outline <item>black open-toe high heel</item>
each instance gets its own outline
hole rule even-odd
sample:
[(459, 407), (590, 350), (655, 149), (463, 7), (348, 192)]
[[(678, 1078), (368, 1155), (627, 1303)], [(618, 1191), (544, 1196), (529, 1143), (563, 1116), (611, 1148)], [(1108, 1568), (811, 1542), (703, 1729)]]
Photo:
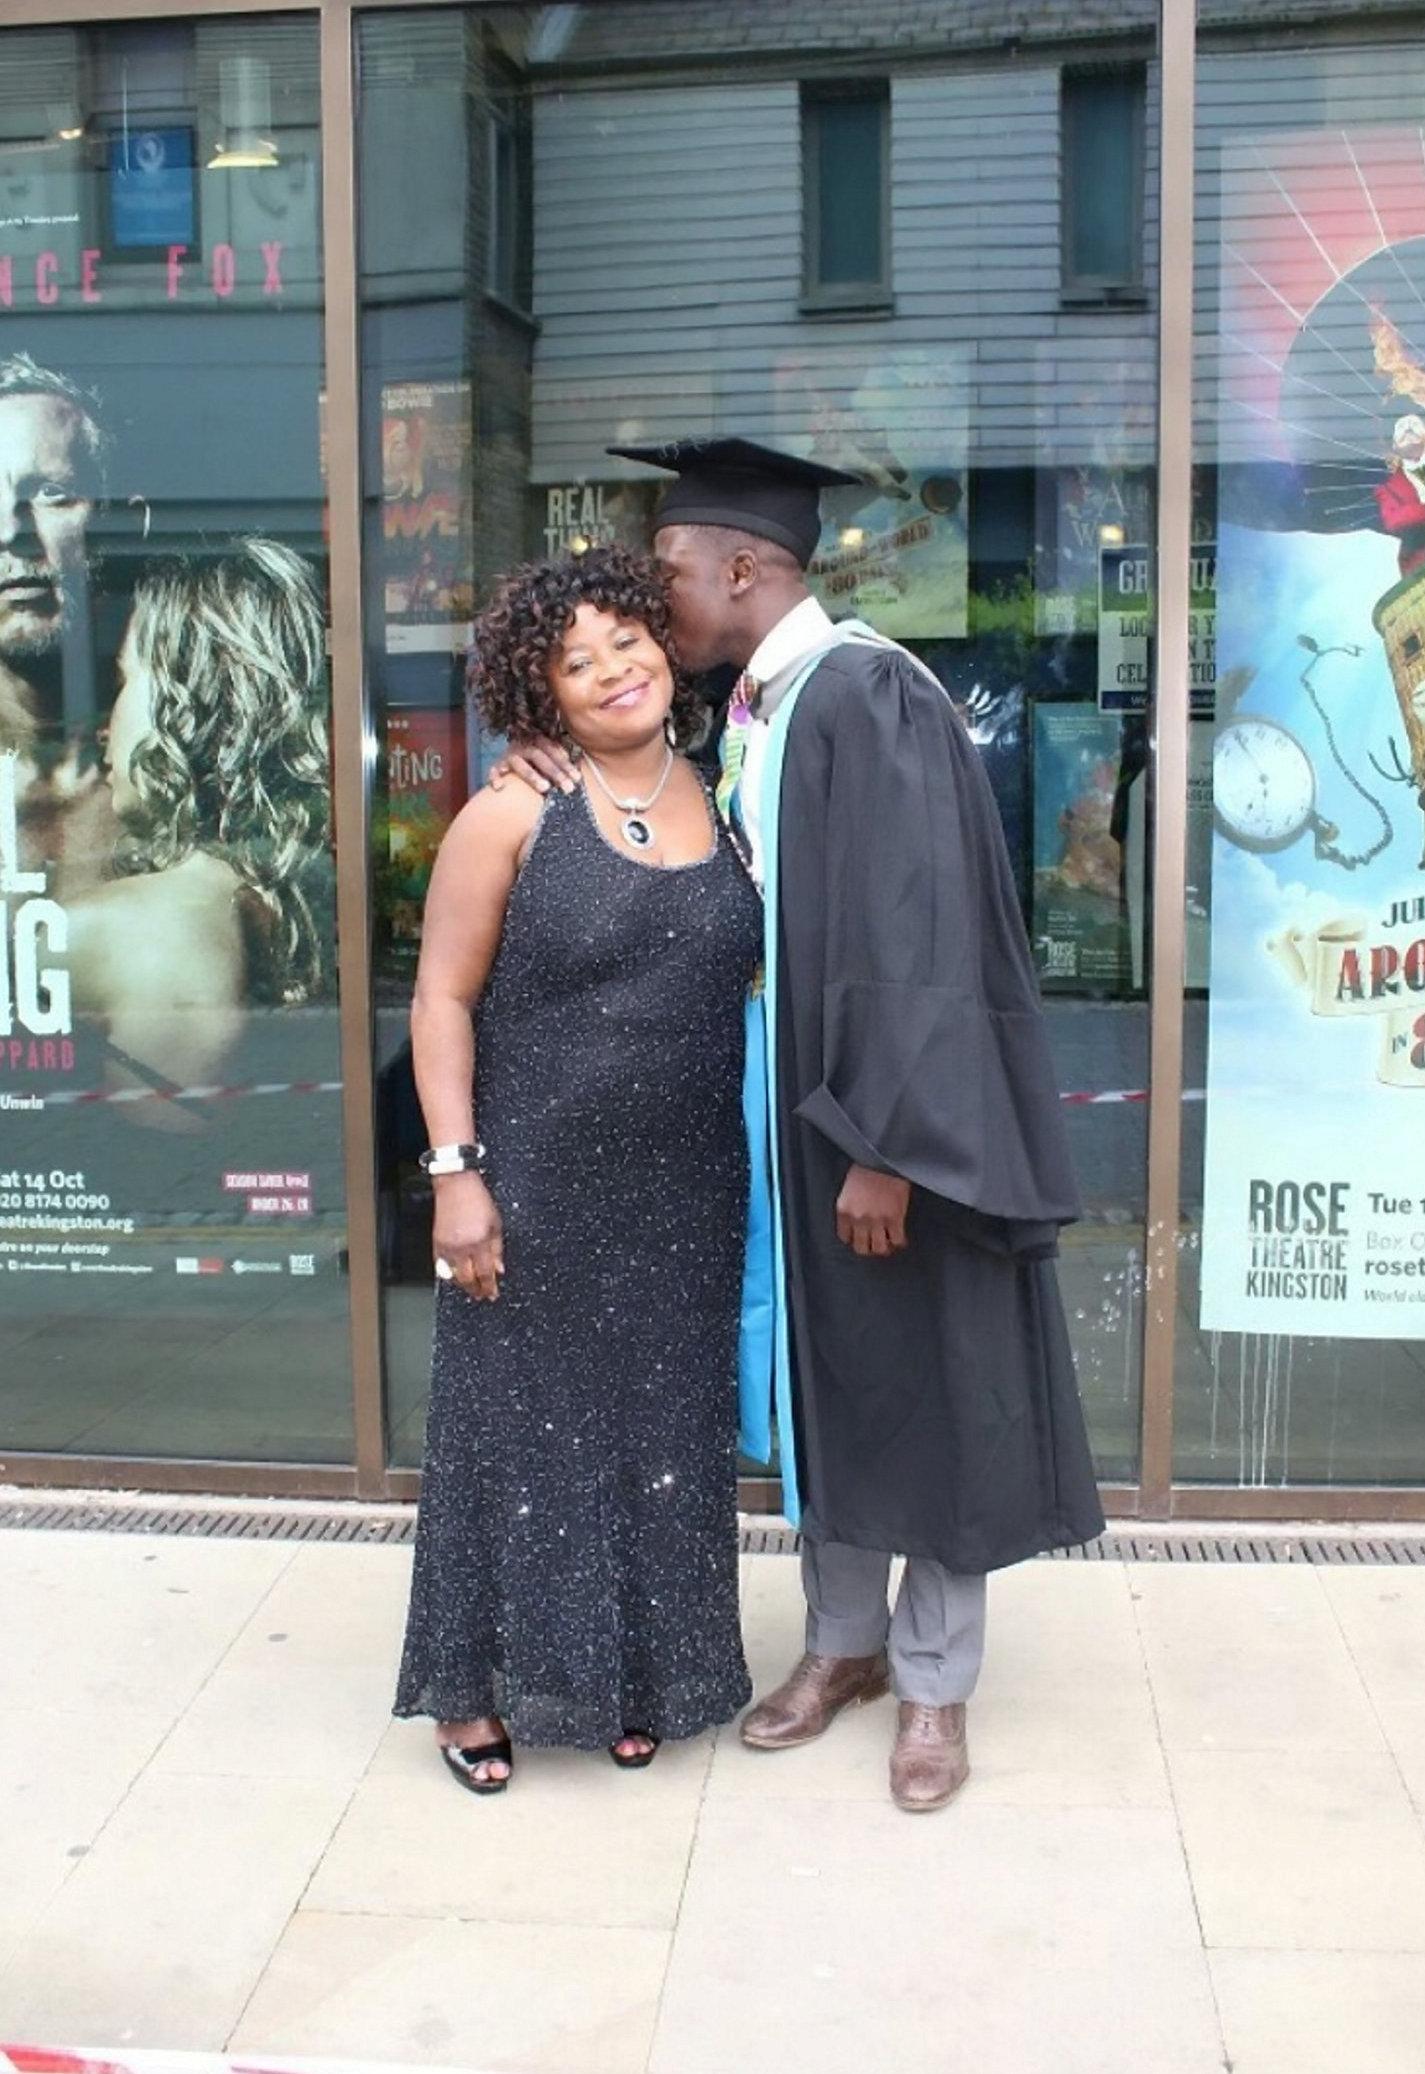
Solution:
[[(660, 1746), (660, 1739), (652, 1736), (642, 1729), (628, 1728), (618, 1740), (609, 1746), (609, 1753), (615, 1765), (622, 1769), (632, 1770), (647, 1768), (653, 1761)], [(622, 1752), (618, 1743), (635, 1737), (648, 1742), (651, 1746), (648, 1750), (631, 1754)]]
[[(444, 1744), (439, 1745), (441, 1758), (457, 1780), (469, 1791), (484, 1796), (499, 1794), (507, 1790), (513, 1771), (513, 1753), (510, 1739), (506, 1737), (482, 1745), (462, 1747)], [(476, 1777), (477, 1767), (499, 1761), (509, 1768), (503, 1778)]]

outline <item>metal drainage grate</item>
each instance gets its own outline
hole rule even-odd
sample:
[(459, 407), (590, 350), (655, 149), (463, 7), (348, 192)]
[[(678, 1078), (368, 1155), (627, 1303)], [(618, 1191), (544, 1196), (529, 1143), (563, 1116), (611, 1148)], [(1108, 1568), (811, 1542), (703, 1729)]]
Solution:
[(1239, 1528), (1219, 1531), (1129, 1530), (1111, 1531), (1086, 1547), (1048, 1552), (1047, 1560), (1118, 1561), (1199, 1564), (1425, 1565), (1425, 1537), (1416, 1531), (1400, 1535), (1294, 1529), (1266, 1535)]
[(217, 1503), (174, 1506), (133, 1503), (111, 1504), (86, 1500), (30, 1502), (22, 1499), (0, 1502), (0, 1529), (52, 1530), (117, 1533), (142, 1536), (325, 1542), (405, 1544), (414, 1540), (414, 1509), (372, 1515), (360, 1509), (250, 1509)]
[[(54, 1498), (13, 1492), (0, 1500), (0, 1529), (114, 1533), (145, 1536), (407, 1545), (415, 1538), (415, 1510), (412, 1506), (283, 1505), (257, 1500), (237, 1503), (197, 1499), (178, 1503), (92, 1496)], [(1052, 1551), (1042, 1560), (1112, 1562), (1425, 1566), (1425, 1532), (1365, 1531), (1359, 1528), (1278, 1528), (1268, 1532), (1239, 1526), (1218, 1528), (1120, 1528), (1083, 1547)], [(756, 1555), (792, 1555), (801, 1547), (796, 1531), (781, 1523), (761, 1524), (745, 1518), (739, 1536), (741, 1552)]]
[[(1040, 1560), (1091, 1562), (1147, 1562), (1189, 1564), (1360, 1564), (1425, 1566), (1425, 1535), (1362, 1535), (1358, 1532), (1294, 1531), (1264, 1534), (1236, 1530), (1220, 1531), (1112, 1530), (1088, 1545), (1048, 1551)], [(744, 1554), (793, 1554), (801, 1547), (799, 1537), (787, 1526), (765, 1528), (744, 1525), (740, 1539)]]

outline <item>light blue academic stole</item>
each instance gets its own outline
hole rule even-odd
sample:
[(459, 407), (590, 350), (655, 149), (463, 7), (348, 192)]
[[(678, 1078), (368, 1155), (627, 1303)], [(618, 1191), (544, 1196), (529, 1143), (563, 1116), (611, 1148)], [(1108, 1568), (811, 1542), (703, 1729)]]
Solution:
[[(771, 1462), (773, 1410), (779, 1433), (784, 1514), (795, 1526), (800, 1518), (791, 1371), (791, 1350), (782, 1211), (776, 1080), (779, 962), (778, 957), (781, 783), (791, 720), (803, 688), (817, 666), (843, 639), (881, 641), (865, 623), (850, 621), (837, 626), (836, 638), (804, 662), (771, 719), (760, 781), (760, 827), (764, 866), (764, 983), (748, 1001), (743, 1106), (749, 1151), (750, 1189), (739, 1342), (739, 1446), (753, 1461)], [(729, 804), (729, 820), (740, 824), (741, 756)]]

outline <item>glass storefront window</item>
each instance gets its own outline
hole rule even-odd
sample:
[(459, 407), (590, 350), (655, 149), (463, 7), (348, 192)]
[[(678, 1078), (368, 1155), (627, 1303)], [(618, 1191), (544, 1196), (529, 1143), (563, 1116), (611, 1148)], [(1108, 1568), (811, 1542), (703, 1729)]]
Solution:
[[(1048, 1015), (1087, 1213), (1066, 1238), (1061, 1271), (1100, 1473), (1113, 1484), (1138, 1477), (1144, 1334), (1157, 1362), (1149, 1422), (1185, 1486), (1425, 1484), (1425, 1201), (1408, 1154), (1425, 1060), (1425, 209), (1412, 12), (1322, 5), (1272, 24), (1237, 0), (1197, 7), (1193, 405), (1190, 590), (1186, 684), (1157, 685), (1159, 163), (1165, 137), (1156, 8), (1137, 2), (1102, 35), (1045, 6), (1022, 14), (1012, 46), (928, 0), (885, 24), (790, 0), (711, 11), (660, 0), (530, 8), (433, 4), (355, 12), (359, 420), (325, 372), (320, 51), (325, 8), (0, 29), (0, 1462), (23, 1476), (25, 1455), (351, 1466), (358, 1427), (365, 1489), (380, 1476), (372, 1347), (352, 1347), (348, 1273), (369, 1318), (371, 1259), (347, 1260), (327, 562), (355, 589), (353, 535), (329, 537), (323, 471), (361, 474), (362, 676), (343, 677), (343, 817), (357, 825), (362, 728), (371, 823), (345, 857), (344, 914), (371, 898), (377, 1236), (390, 1466), (419, 1462), (431, 1325), (430, 1204), (406, 1027), (431, 863), (445, 829), (500, 752), (465, 709), (462, 664), (474, 616), (505, 568), (609, 539), (647, 545), (663, 478), (606, 451), (682, 434), (742, 434), (843, 467), (811, 576), (833, 615), (861, 613), (928, 661), (964, 714), (997, 795)], [(1150, 983), (1183, 946), (1182, 1192), (1176, 1318), (1145, 1303)], [(1161, 715), (1187, 726), (1186, 797), (1154, 798)], [(1152, 891), (1161, 803), (1166, 860), (1185, 822), (1185, 911), (1166, 916)], [(1164, 339), (1173, 423), (1187, 410), (1186, 326)], [(727, 681), (704, 684), (714, 758)], [(1156, 1442), (1142, 1468), (1154, 1504), (1167, 1474)]]
[[(966, 715), (998, 796), (1046, 998), (1088, 1212), (1066, 1245), (1062, 1273), (1102, 1473), (1129, 1478), (1137, 1465), (1145, 1182), (1151, 822), (1146, 774), (1152, 640), (1156, 401), (1156, 10), (1132, 5), (1118, 25), (1114, 70), (1095, 84), (1066, 71), (1048, 19), (981, 63), (957, 47), (940, 9), (920, 9), (888, 69), (869, 16), (862, 49), (811, 0), (715, 15), (646, 0), (631, 5), (378, 11), (358, 17), (366, 661), (378, 753), (372, 813), (382, 1272), (394, 1460), (418, 1461), (430, 1333), (429, 1201), (414, 1161), (424, 1139), (404, 1034), (425, 889), (439, 837), (498, 749), (474, 732), (463, 705), (461, 651), (492, 578), (514, 563), (608, 538), (647, 543), (658, 480), (605, 449), (681, 434), (741, 434), (829, 461), (858, 479), (831, 497), (812, 581), (834, 614), (861, 613), (929, 661)], [(728, 686), (706, 686), (714, 730)]]
[(1198, 501), (1213, 516), (1218, 660), (1215, 724), (1201, 722), (1207, 783), (1190, 810), (1211, 959), (1189, 1026), (1187, 1087), (1205, 1095), (1186, 1167), (1187, 1256), (1176, 1404), (1178, 1477), (1241, 1484), (1401, 1484), (1425, 1479), (1425, 1210), (1418, 1149), (1425, 1084), (1425, 880), (1421, 874), (1425, 757), (1421, 659), (1425, 632), (1425, 186), (1418, 104), (1425, 67), (1417, 35), (1328, 8), (1311, 29), (1275, 30), (1270, 51), (1232, 43), (1240, 9), (1224, 5), (1205, 16), (1198, 65)]
[(323, 378), (318, 31), (313, 16), (269, 16), (0, 31), (0, 1293), (0, 1449), (341, 1464), (352, 1449), (337, 1013), (320, 407)]

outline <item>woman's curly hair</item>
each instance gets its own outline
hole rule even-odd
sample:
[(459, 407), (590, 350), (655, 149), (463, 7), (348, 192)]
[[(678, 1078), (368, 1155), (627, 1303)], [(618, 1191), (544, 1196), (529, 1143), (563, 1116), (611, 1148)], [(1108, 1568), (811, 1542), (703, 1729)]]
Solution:
[(549, 682), (549, 665), (580, 606), (587, 604), (645, 627), (668, 659), (673, 679), (671, 718), (676, 744), (684, 747), (698, 738), (702, 711), (683, 671), (671, 635), (666, 592), (653, 560), (619, 545), (605, 545), (547, 562), (524, 565), (503, 578), (492, 600), (477, 619), (467, 665), (467, 690), (488, 730), (519, 742), (540, 735), (557, 740), (565, 733), (562, 716)]
[(200, 849), (227, 861), (255, 904), (263, 925), (249, 932), (250, 984), (258, 1000), (296, 1002), (318, 996), (328, 988), (333, 904), (325, 618), (313, 571), (297, 553), (270, 539), (248, 538), (206, 566), (180, 560), (147, 571), (135, 591), (129, 631), (136, 657), (152, 678), (153, 726), (132, 755), (129, 775), (138, 801), (120, 864), (130, 873), (166, 871)]

